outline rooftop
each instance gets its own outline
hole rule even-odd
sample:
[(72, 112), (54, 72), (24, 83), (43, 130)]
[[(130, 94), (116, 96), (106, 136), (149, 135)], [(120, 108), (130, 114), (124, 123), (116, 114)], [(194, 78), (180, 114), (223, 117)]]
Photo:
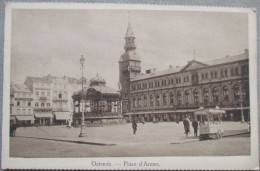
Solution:
[(42, 83), (51, 83), (51, 79), (50, 81), (47, 77), (29, 77), (31, 76), (27, 77), (27, 79), (29, 79), (33, 81), (33, 82)]
[(152, 73), (146, 74), (141, 74), (131, 81), (137, 81), (152, 78), (165, 75), (177, 73), (181, 72), (184, 69), (193, 62), (195, 62), (201, 64), (201, 67), (199, 68), (214, 66), (222, 64), (230, 63), (238, 61), (240, 61), (244, 60), (249, 59), (248, 55), (248, 51), (246, 48), (245, 53), (239, 55), (231, 56), (227, 56), (223, 58), (216, 59), (205, 62), (200, 62), (195, 60), (189, 61), (187, 65), (179, 67), (167, 69), (166, 70), (158, 71)]
[(31, 92), (26, 85), (22, 84), (13, 84), (11, 88), (11, 94), (14, 93), (20, 92), (23, 93), (31, 93)]

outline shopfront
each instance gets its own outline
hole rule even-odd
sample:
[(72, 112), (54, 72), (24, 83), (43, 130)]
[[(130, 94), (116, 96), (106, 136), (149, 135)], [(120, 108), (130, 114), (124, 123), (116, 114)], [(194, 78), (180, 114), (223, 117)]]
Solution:
[(53, 116), (51, 112), (36, 112), (35, 115), (35, 124), (44, 125), (51, 125), (53, 122)]

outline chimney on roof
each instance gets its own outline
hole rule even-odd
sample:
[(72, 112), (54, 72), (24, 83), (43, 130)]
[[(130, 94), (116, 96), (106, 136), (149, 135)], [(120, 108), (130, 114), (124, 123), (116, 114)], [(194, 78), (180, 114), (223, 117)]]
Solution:
[(179, 68), (181, 66), (176, 66), (176, 68)]
[(229, 55), (224, 56), (227, 57), (229, 57)]
[(156, 68), (153, 68), (153, 73), (155, 73), (156, 72)]
[(169, 69), (172, 69), (172, 65), (169, 65)]
[(249, 53), (247, 48), (246, 50), (245, 48), (244, 53), (248, 55)]

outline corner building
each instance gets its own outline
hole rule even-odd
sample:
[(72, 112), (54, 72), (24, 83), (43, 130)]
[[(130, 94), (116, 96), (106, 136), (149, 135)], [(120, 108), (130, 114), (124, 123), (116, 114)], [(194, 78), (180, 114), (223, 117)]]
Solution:
[(130, 23), (125, 37), (125, 52), (121, 57), (119, 63), (120, 82), (122, 86), (121, 94), (122, 102), (122, 111), (124, 115), (130, 117), (132, 114), (138, 117), (142, 117), (147, 121), (152, 121), (154, 117), (161, 121), (169, 121), (182, 120), (185, 116), (193, 117), (194, 111), (201, 106), (205, 108), (214, 108), (218, 107), (226, 111), (226, 114), (222, 116), (222, 120), (229, 120), (238, 121), (242, 120), (249, 121), (250, 117), (249, 88), (249, 63), (248, 50), (246, 49), (243, 54), (233, 56), (229, 56), (205, 62), (194, 60), (188, 61), (185, 66), (173, 68), (172, 66), (165, 70), (161, 71), (151, 70), (147, 70), (145, 74), (141, 74), (141, 61), (135, 50), (135, 38)]

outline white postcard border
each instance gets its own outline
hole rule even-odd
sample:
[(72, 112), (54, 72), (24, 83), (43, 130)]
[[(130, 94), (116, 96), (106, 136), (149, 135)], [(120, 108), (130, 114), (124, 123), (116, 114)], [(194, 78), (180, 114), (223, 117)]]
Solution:
[[(5, 18), (4, 63), (4, 76), (3, 95), (2, 146), (2, 168), (15, 169), (97, 169), (101, 169), (105, 170), (110, 169), (196, 169), (257, 169), (258, 165), (258, 121), (257, 94), (255, 91), (257, 91), (257, 48), (256, 44), (257, 40), (256, 25), (256, 18), (255, 9), (242, 8), (204, 7), (178, 6), (146, 5), (114, 4), (100, 4), (66, 3), (6, 3)], [(217, 12), (247, 13), (249, 21), (249, 59), (250, 77), (250, 94), (251, 118), (257, 118), (257, 119), (251, 121), (251, 156), (238, 156), (216, 157), (210, 157), (206, 156), (202, 157), (149, 157), (101, 158), (13, 158), (9, 157), (9, 117), (10, 110), (9, 106), (10, 98), (10, 73), (11, 39), (11, 13), (12, 9), (100, 9), (131, 10), (159, 10), (194, 11)], [(145, 167), (139, 166), (140, 161), (143, 161), (159, 163), (160, 167)], [(124, 161), (135, 162), (138, 166), (134, 167), (115, 166), (116, 163), (122, 163)], [(105, 163), (109, 162), (113, 164), (113, 167), (109, 166), (93, 166), (92, 161)]]

